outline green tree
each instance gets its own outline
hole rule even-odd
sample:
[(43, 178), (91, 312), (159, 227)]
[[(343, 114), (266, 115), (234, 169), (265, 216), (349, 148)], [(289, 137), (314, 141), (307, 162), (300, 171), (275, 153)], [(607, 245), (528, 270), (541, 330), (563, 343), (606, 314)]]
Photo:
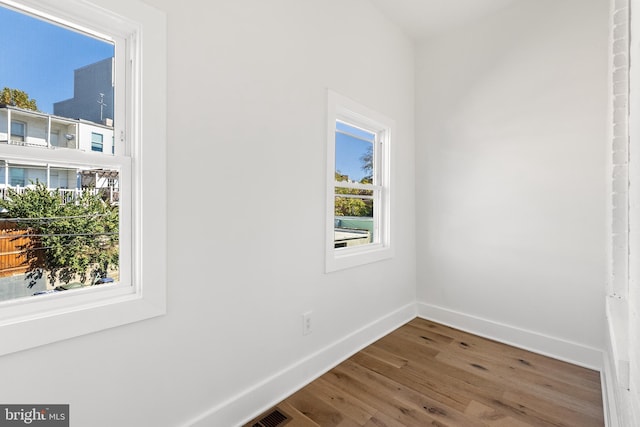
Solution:
[[(373, 205), (372, 200), (354, 197), (340, 197), (340, 194), (352, 196), (372, 196), (372, 190), (351, 189), (353, 188), (336, 187), (335, 190), (336, 195), (334, 203), (334, 214), (337, 216), (346, 216), (369, 217), (373, 216)], [(342, 175), (339, 171), (335, 173), (335, 179), (337, 182), (348, 181), (348, 175)], [(367, 178), (366, 177), (361, 180), (361, 183), (367, 183)]]
[(59, 191), (48, 189), (44, 184), (37, 182), (34, 188), (27, 188), (22, 194), (9, 189), (7, 200), (0, 200), (0, 206), (8, 210), (7, 216), (13, 219), (18, 228), (26, 230), (33, 243), (24, 248), (32, 271), (44, 269), (52, 281), (60, 280), (67, 284), (77, 275), (83, 283), (89, 278), (106, 277), (107, 270), (118, 266), (118, 237), (119, 217), (118, 208), (103, 201), (100, 196), (85, 192), (73, 202), (64, 203)]
[(29, 110), (38, 111), (37, 103), (34, 99), (29, 97), (27, 93), (21, 90), (4, 87), (0, 93), (0, 104), (9, 105)]
[(367, 183), (373, 183), (373, 162), (374, 158), (373, 153), (373, 145), (370, 145), (365, 153), (360, 157), (360, 161), (362, 165), (361, 168), (367, 175), (360, 182)]

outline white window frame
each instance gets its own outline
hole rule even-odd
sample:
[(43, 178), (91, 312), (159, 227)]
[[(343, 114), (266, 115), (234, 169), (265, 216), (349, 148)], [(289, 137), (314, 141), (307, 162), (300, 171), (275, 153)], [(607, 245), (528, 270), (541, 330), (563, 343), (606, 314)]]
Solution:
[[(327, 273), (392, 258), (394, 253), (391, 243), (391, 138), (395, 131), (395, 122), (382, 114), (358, 103), (329, 89), (327, 107), (327, 151), (326, 228), (325, 269)], [(335, 137), (337, 120), (377, 135), (374, 150), (374, 184), (362, 189), (374, 190), (374, 239), (373, 243), (343, 248), (334, 248), (335, 228), (335, 186), (360, 188), (360, 184), (346, 185), (335, 181)]]
[(115, 68), (117, 83), (115, 96), (120, 104), (115, 119), (115, 156), (102, 155), (97, 162), (95, 153), (72, 150), (51, 150), (9, 145), (0, 147), (0, 157), (10, 160), (30, 161), (34, 158), (61, 165), (110, 165), (120, 170), (121, 187), (120, 226), (120, 281), (117, 285), (99, 286), (76, 292), (61, 292), (41, 297), (25, 298), (0, 303), (0, 355), (18, 351), (166, 314), (166, 129), (162, 124), (166, 123), (166, 18), (164, 13), (137, 0), (0, 0), (1, 5), (44, 18), (101, 38), (115, 41), (117, 64)]

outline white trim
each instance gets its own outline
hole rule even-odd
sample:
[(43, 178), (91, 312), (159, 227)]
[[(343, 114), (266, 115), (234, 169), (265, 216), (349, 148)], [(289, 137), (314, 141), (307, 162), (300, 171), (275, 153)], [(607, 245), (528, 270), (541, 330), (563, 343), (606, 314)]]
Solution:
[(230, 398), (183, 425), (193, 427), (242, 425), (299, 389), (303, 387), (352, 355), (416, 317), (415, 304), (410, 303), (350, 333), (333, 343), (301, 360), (294, 363), (239, 394)]
[[(98, 156), (89, 152), (50, 150), (29, 150), (28, 158), (44, 156), (43, 161), (54, 163), (116, 164), (121, 170), (123, 182), (130, 179), (131, 186), (121, 188), (121, 218), (132, 218), (131, 244), (120, 244), (121, 261), (130, 264), (130, 268), (122, 268), (121, 285), (98, 287), (80, 292), (53, 294), (43, 299), (29, 298), (27, 303), (18, 303), (25, 309), (1, 320), (0, 327), (0, 355), (22, 350), (162, 315), (166, 312), (166, 251), (167, 245), (166, 182), (166, 17), (163, 12), (136, 0), (0, 0), (1, 4), (7, 5), (71, 24), (79, 22), (86, 24), (82, 29), (104, 38), (104, 34), (112, 34), (114, 39), (120, 38), (127, 42), (125, 62), (133, 64), (127, 78), (127, 120), (117, 120), (116, 126), (126, 122), (127, 126), (120, 135), (127, 144), (124, 150), (117, 150), (117, 156)], [(14, 159), (24, 157), (25, 147), (4, 146), (0, 149), (5, 157)], [(2, 306), (3, 317), (10, 306)]]
[(619, 367), (615, 360), (615, 351), (616, 345), (610, 329), (606, 329), (604, 363), (601, 377), (603, 394), (603, 403), (605, 414), (605, 423), (607, 427), (624, 427), (640, 425), (640, 419), (637, 418), (640, 413), (640, 403), (634, 397), (631, 391), (626, 388), (625, 384), (619, 382), (620, 375), (618, 371)]
[(417, 303), (418, 316), (435, 322), (453, 327), (475, 335), (487, 338), (530, 351), (591, 369), (601, 371), (603, 360), (602, 350), (563, 339), (546, 335), (505, 324), (485, 319), (437, 306), (424, 303)]
[(616, 297), (608, 297), (606, 303), (606, 327), (607, 339), (606, 343), (607, 347), (607, 351), (611, 361), (614, 365), (614, 372), (617, 384), (624, 388), (629, 388), (629, 355), (628, 324), (628, 300)]
[[(392, 258), (394, 254), (391, 229), (392, 201), (391, 179), (392, 165), (392, 137), (395, 131), (395, 121), (348, 98), (328, 89), (327, 100), (327, 150), (325, 252), (325, 272), (331, 272)], [(372, 189), (378, 202), (374, 204), (374, 233), (375, 239), (372, 243), (349, 248), (334, 248), (335, 221), (334, 208), (336, 187)], [(374, 175), (374, 183), (370, 185), (343, 183), (335, 183), (335, 143), (336, 121), (341, 121), (376, 135), (375, 144), (381, 144), (374, 151)]]
[(604, 368), (601, 374), (601, 391), (602, 395), (605, 427), (624, 427), (619, 420), (619, 415), (615, 403), (616, 401), (610, 379), (611, 378), (608, 370), (610, 362), (605, 351), (604, 362)]
[(603, 362), (603, 369), (601, 375), (601, 381), (603, 404), (605, 423), (605, 427), (624, 427), (620, 418), (621, 414), (618, 407), (621, 401), (619, 395), (619, 389), (616, 372), (616, 367), (614, 362), (615, 356), (613, 356), (615, 347), (612, 343), (612, 335), (607, 327), (605, 341), (605, 348)]

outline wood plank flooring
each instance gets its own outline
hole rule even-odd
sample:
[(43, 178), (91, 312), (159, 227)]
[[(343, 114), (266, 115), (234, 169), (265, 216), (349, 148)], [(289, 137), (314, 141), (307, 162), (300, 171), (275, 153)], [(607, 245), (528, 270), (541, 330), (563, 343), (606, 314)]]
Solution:
[[(292, 427), (363, 426), (367, 427), (432, 426), (546, 427), (551, 426), (584, 427), (604, 425), (600, 377), (597, 372), (489, 340), (422, 319), (416, 318), (353, 356), (277, 405), (278, 410), (290, 417), (289, 421), (272, 425)], [(262, 416), (245, 426), (256, 426)]]

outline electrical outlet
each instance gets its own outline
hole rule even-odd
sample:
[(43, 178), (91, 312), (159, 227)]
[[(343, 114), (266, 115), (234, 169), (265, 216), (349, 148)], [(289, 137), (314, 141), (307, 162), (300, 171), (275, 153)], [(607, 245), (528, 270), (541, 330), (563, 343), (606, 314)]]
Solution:
[(302, 317), (303, 319), (303, 335), (307, 335), (311, 333), (312, 331), (312, 321), (311, 317), (312, 313), (310, 310), (309, 312), (303, 313)]

